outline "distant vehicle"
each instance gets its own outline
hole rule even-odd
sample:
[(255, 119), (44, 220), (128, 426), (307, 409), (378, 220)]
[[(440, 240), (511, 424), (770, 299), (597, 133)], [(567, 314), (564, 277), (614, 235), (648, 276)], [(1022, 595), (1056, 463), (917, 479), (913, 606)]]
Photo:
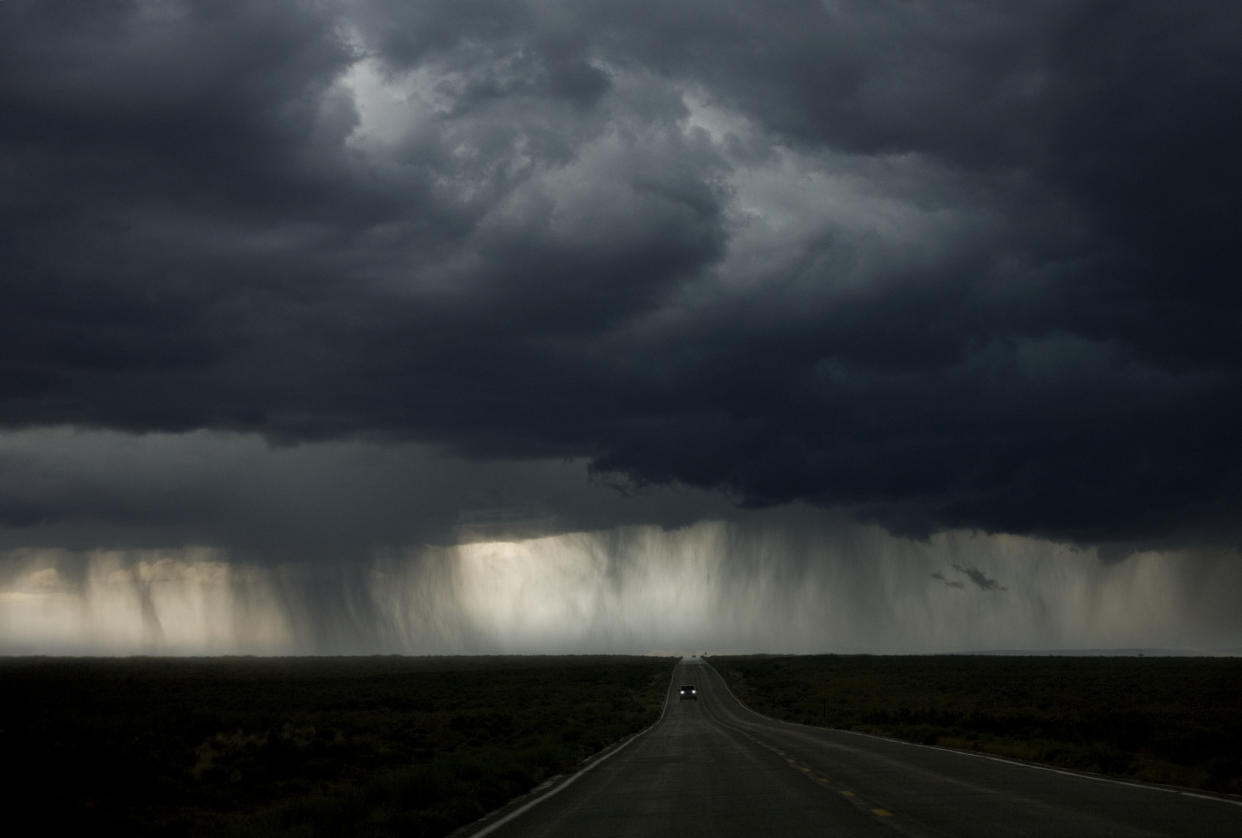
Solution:
[(684, 700), (688, 699), (697, 700), (697, 693), (695, 685), (683, 685), (680, 689), (680, 699)]

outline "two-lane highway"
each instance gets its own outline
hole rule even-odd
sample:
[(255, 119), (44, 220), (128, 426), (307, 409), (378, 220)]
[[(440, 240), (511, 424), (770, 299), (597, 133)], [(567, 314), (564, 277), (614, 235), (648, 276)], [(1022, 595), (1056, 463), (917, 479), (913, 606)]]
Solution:
[[(804, 836), (1021, 836), (1242, 836), (1242, 806), (1237, 801), (1144, 785), (1119, 782), (877, 738), (778, 722), (753, 712), (736, 701), (713, 668), (697, 659), (686, 659), (675, 671), (663, 717), (653, 728), (542, 799), (475, 827), (475, 836)], [(684, 683), (698, 687), (698, 700), (680, 700), (677, 689)]]

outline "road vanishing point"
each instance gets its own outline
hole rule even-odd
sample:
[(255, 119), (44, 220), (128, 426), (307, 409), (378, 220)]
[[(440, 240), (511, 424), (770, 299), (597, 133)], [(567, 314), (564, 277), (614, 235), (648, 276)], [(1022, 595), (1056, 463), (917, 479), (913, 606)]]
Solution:
[[(1112, 838), (1166, 836), (1242, 836), (1242, 801), (1188, 790), (1116, 780), (836, 730), (780, 722), (751, 711), (734, 698), (717, 672), (704, 661), (691, 657), (676, 666), (660, 720), (649, 729), (553, 785), (482, 820), (461, 833), (476, 838), (530, 838), (534, 836), (616, 836), (638, 838), (719, 836), (922, 836), (926, 838), (998, 838), (1002, 836), (1108, 836)], [(698, 700), (680, 700), (678, 690), (683, 683), (697, 686)]]

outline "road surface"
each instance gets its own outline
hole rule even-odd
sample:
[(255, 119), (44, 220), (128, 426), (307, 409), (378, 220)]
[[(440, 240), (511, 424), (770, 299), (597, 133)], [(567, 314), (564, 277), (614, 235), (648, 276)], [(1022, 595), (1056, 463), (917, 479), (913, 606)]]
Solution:
[[(734, 698), (713, 668), (696, 658), (678, 664), (661, 721), (646, 732), (543, 795), (476, 824), (469, 833), (477, 838), (548, 836), (679, 836), (924, 836), (928, 838), (1022, 836), (1195, 836), (1242, 836), (1242, 802), (1159, 787), (1120, 782), (861, 735), (778, 722), (750, 711)], [(678, 687), (684, 683), (698, 686), (698, 700), (679, 700)]]

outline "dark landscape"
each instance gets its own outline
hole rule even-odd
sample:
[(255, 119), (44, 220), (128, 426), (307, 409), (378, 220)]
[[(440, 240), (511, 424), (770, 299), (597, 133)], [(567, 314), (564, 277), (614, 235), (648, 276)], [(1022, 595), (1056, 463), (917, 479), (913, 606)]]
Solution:
[(971, 750), (1091, 772), (1242, 795), (1242, 659), (1193, 657), (921, 656), (826, 655), (719, 657), (710, 659), (739, 699), (755, 710), (779, 719), (864, 732), (922, 743)]
[[(513, 657), (165, 658), (13, 658), (0, 660), (3, 753), (13, 776), (12, 799), (53, 826), (136, 835), (446, 835), (657, 720), (673, 661), (667, 658), (605, 656)], [(913, 656), (823, 656), (714, 657), (711, 661), (744, 703), (775, 717), (1144, 780), (1242, 794), (1242, 658)]]
[(658, 719), (673, 660), (648, 657), (576, 656), (568, 657), (116, 658), (110, 659), (0, 658), (0, 745), (10, 777), (9, 800), (52, 832), (74, 829), (90, 834), (359, 836), (444, 835), (553, 776), (573, 769), (581, 760)]

